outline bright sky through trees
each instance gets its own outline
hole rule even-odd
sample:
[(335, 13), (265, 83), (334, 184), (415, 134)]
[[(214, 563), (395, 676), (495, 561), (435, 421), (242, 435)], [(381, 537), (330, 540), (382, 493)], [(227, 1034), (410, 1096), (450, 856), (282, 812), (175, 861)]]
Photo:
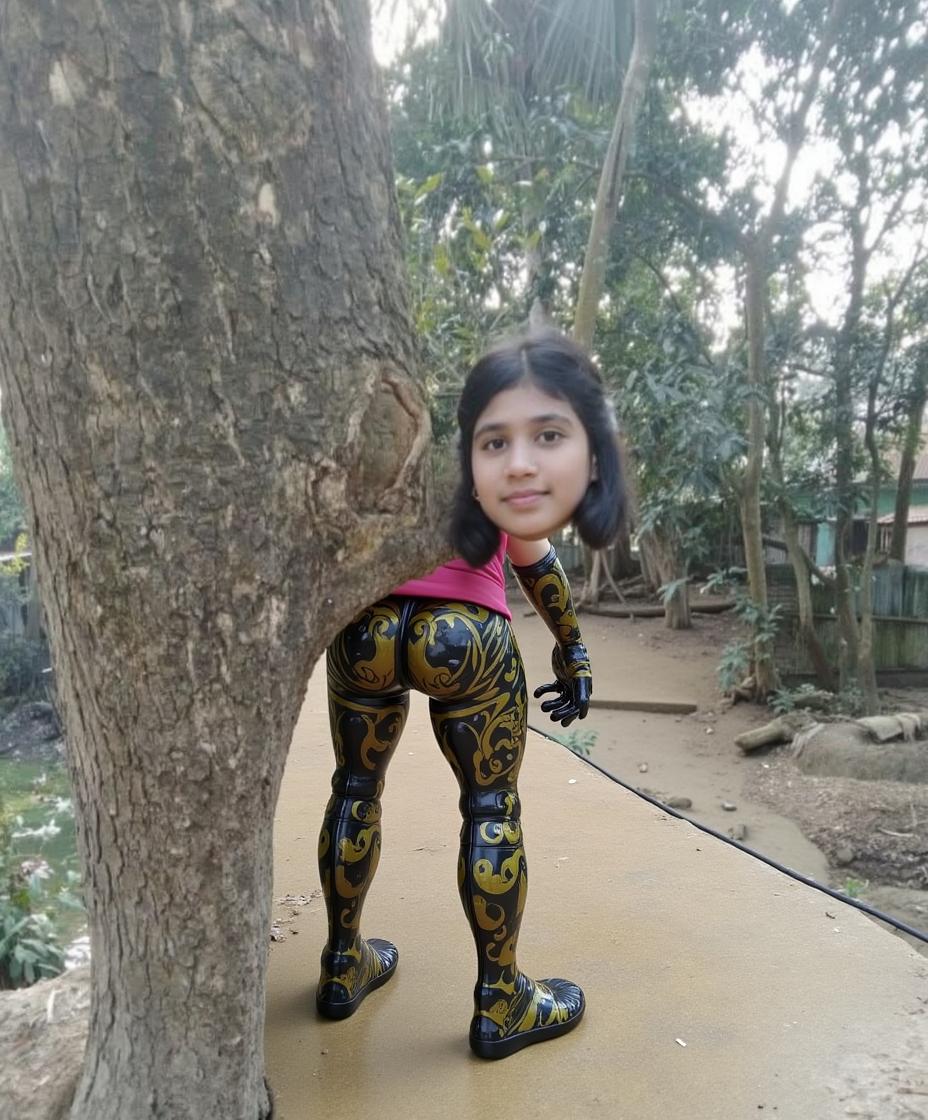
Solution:
[[(731, 168), (729, 186), (735, 191), (753, 177), (758, 200), (767, 203), (786, 156), (782, 140), (764, 134), (751, 106), (764, 103), (760, 93), (767, 71), (759, 48), (745, 55), (729, 89), (719, 97), (689, 102), (683, 110), (694, 123), (710, 132), (726, 132), (735, 139), (738, 156)], [(806, 282), (812, 309), (823, 322), (835, 326), (844, 304), (842, 295), (846, 288), (846, 247), (831, 237), (833, 231), (821, 230), (806, 247), (810, 269)], [(373, 46), (378, 61), (385, 66), (402, 50), (409, 31), (434, 35), (439, 5), (421, 0), (373, 0)], [(842, 194), (842, 184), (837, 171), (841, 157), (834, 144), (815, 135), (815, 113), (813, 108), (812, 130), (796, 161), (790, 189), (789, 206), (796, 209), (808, 197), (818, 179), (831, 179)], [(889, 238), (871, 268), (875, 279), (906, 268), (922, 230), (903, 225)], [(715, 277), (721, 294), (719, 334), (724, 335), (737, 323), (740, 301), (734, 288), (734, 272), (728, 268), (728, 278), (721, 274)], [(912, 187), (911, 208), (917, 211), (926, 187), (921, 184)], [(910, 28), (908, 36), (925, 39), (928, 33), (923, 22)], [(894, 137), (887, 133), (881, 144), (893, 146)], [(722, 200), (706, 197), (707, 203), (714, 208)], [(872, 218), (875, 227), (882, 215), (874, 214)]]

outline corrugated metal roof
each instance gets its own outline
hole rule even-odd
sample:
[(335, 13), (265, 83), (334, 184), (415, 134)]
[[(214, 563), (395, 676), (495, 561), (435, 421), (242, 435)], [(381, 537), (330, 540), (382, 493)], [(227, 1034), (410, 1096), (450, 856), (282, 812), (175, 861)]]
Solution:
[[(928, 505), (910, 506), (907, 523), (909, 526), (920, 524), (928, 524)], [(889, 525), (893, 523), (894, 517), (894, 513), (889, 513), (879, 518), (879, 525)]]

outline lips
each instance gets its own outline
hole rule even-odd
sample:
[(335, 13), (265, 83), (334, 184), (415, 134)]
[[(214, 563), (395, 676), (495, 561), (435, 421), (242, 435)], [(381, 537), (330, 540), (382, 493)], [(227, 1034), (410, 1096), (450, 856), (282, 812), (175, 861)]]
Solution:
[(510, 506), (517, 509), (530, 507), (536, 504), (545, 496), (545, 491), (530, 490), (514, 492), (506, 496), (503, 500)]

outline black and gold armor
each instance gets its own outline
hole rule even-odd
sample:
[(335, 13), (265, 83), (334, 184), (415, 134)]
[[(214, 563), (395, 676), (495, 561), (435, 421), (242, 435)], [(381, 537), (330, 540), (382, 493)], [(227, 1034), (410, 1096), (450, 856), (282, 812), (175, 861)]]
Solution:
[(517, 781), (526, 741), (526, 686), (522, 661), (508, 620), (494, 611), (469, 603), (390, 597), (365, 610), (336, 637), (327, 654), (330, 718), (337, 764), (319, 843), (319, 865), (329, 918), (329, 939), (324, 951), (316, 1006), (331, 1019), (349, 1016), (367, 994), (389, 978), (396, 966), (396, 949), (388, 942), (362, 938), (359, 927), (363, 902), (379, 860), (381, 840), (381, 800), (387, 769), (405, 723), (410, 688), (427, 694), (435, 736), (459, 783), (462, 818), (457, 884), (477, 948), (478, 974), (470, 1039), (472, 1049), (482, 1057), (499, 1058), (574, 1027), (584, 1011), (583, 992), (567, 980), (532, 981), (517, 968), (516, 947), (528, 887)]

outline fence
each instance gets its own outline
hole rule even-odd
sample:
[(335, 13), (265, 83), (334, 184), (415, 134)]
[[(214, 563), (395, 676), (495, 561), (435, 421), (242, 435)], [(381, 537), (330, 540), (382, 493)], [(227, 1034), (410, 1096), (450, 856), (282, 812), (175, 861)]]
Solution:
[[(41, 629), (41, 610), (36, 589), (30, 551), (0, 553), (0, 641), (3, 636), (37, 638)], [(13, 565), (19, 563), (19, 571), (10, 571)]]
[[(874, 569), (872, 592), (874, 624), (874, 660), (877, 672), (928, 673), (928, 568), (888, 564)], [(813, 671), (811, 660), (799, 634), (796, 588), (793, 571), (790, 565), (773, 565), (767, 568), (769, 601), (782, 607), (783, 617), (775, 645), (776, 663), (785, 675), (807, 675)], [(834, 588), (814, 583), (812, 593), (815, 627), (826, 655), (836, 665), (839, 639)], [(855, 591), (855, 610), (859, 610)]]

